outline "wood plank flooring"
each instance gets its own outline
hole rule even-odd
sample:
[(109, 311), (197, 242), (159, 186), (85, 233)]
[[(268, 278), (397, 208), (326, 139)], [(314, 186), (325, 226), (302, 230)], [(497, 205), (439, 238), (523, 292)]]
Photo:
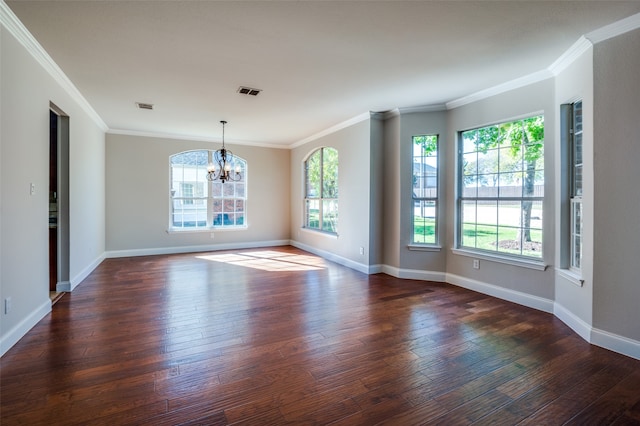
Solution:
[(640, 362), (589, 344), (551, 315), (446, 284), (398, 279), (382, 274), (368, 276), (289, 247), (115, 259), (107, 259), (71, 293), (64, 294), (49, 314), (0, 360), (1, 425), (314, 425), (462, 425), (466, 424), (533, 425), (640, 425)]

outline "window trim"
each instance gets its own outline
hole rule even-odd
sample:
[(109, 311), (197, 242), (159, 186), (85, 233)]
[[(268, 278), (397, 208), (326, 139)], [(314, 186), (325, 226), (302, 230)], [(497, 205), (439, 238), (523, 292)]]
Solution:
[[(229, 197), (221, 196), (216, 198), (213, 194), (213, 188), (217, 181), (210, 181), (205, 178), (202, 182), (208, 196), (198, 196), (197, 185), (200, 181), (190, 181), (178, 180), (181, 186), (186, 183), (193, 185), (194, 197), (175, 197), (172, 193), (173, 182), (172, 177), (172, 158), (179, 155), (192, 152), (206, 152), (208, 164), (212, 162), (215, 150), (207, 149), (193, 149), (179, 152), (169, 155), (169, 171), (168, 222), (167, 233), (197, 233), (219, 231), (238, 231), (248, 229), (249, 225), (247, 219), (248, 207), (248, 165), (247, 160), (234, 154), (233, 157), (243, 165), (243, 171), (242, 182), (244, 185), (244, 197)], [(188, 199), (194, 201), (201, 200), (206, 207), (206, 221), (205, 226), (182, 227), (173, 225), (174, 204), (177, 200), (183, 203)], [(214, 215), (213, 208), (215, 200), (232, 200), (242, 199), (244, 203), (243, 212), (243, 225), (214, 225)], [(235, 184), (234, 181), (222, 184)]]
[[(463, 134), (467, 132), (519, 121), (541, 116), (544, 122), (544, 111), (536, 111), (531, 113), (517, 116), (487, 124), (479, 125), (463, 130), (457, 131), (456, 146), (456, 163), (455, 186), (456, 190), (454, 216), (455, 220), (454, 237), (454, 246), (451, 250), (455, 254), (482, 259), (539, 270), (544, 270), (549, 266), (545, 263), (544, 238), (545, 229), (544, 223), (540, 229), (541, 235), (541, 257), (536, 257), (520, 254), (489, 250), (481, 248), (465, 246), (462, 245), (462, 234), (463, 230), (462, 223), (462, 204), (465, 199), (479, 201), (529, 201), (541, 203), (544, 218), (544, 196), (538, 197), (503, 197), (497, 196), (488, 198), (484, 197), (480, 198), (476, 196), (475, 198), (463, 197), (464, 173), (464, 147), (462, 138)], [(546, 186), (545, 154), (538, 160), (542, 162), (542, 169)], [(543, 143), (543, 149), (547, 148), (544, 138)]]
[[(436, 133), (432, 134), (427, 134), (413, 135), (411, 139), (411, 195), (410, 220), (411, 227), (410, 236), (410, 242), (408, 245), (409, 250), (416, 251), (437, 251), (441, 248), (440, 243), (439, 227), (440, 189), (440, 164), (441, 160), (440, 151), (440, 135)], [(436, 149), (436, 184), (435, 182), (436, 193), (436, 197), (415, 197), (413, 178), (415, 177), (414, 166), (414, 148), (416, 143), (415, 139), (420, 137), (435, 137)], [(415, 202), (434, 201), (434, 242), (426, 242), (424, 243), (415, 241)]]

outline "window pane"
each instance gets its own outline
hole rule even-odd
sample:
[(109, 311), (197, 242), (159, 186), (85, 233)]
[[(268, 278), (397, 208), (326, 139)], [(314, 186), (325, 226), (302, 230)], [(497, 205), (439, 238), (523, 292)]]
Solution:
[(499, 187), (499, 196), (504, 198), (505, 197), (522, 197), (522, 190), (523, 174), (520, 172), (514, 172), (508, 173), (500, 174), (498, 183)]
[(581, 237), (577, 236), (575, 236), (573, 240), (573, 246), (572, 265), (570, 266), (577, 268), (581, 268), (581, 246), (582, 244)]
[(574, 167), (573, 197), (574, 196), (582, 196), (583, 192), (583, 169), (582, 165), (579, 165)]
[(476, 130), (470, 130), (472, 131), (463, 132), (461, 137), (463, 142), (463, 153), (476, 152), (477, 150), (478, 135)]
[(310, 228), (319, 229), (320, 225), (320, 201), (316, 199), (311, 200), (306, 200), (305, 205), (305, 226)]
[(429, 201), (421, 200), (413, 202), (413, 242), (415, 243), (436, 244), (436, 201)]
[(473, 176), (477, 175), (478, 171), (478, 156), (476, 152), (464, 154), (463, 159), (463, 174), (466, 176)]
[(477, 201), (464, 201), (461, 203), (462, 207), (461, 221), (462, 225), (461, 240), (461, 245), (467, 247), (476, 247), (476, 227), (477, 217), (476, 213), (477, 209)]
[(320, 165), (321, 151), (319, 150), (312, 154), (306, 162), (305, 172), (306, 176), (306, 198), (317, 198), (321, 197), (321, 170)]
[(338, 198), (338, 155), (336, 150), (331, 148), (323, 148), (323, 156), (322, 154), (323, 162), (323, 191), (322, 198)]
[(477, 176), (463, 176), (463, 180), (462, 197), (466, 198), (477, 197), (478, 185), (477, 180)]
[(229, 197), (233, 197), (235, 194), (235, 183), (229, 182), (222, 184), (222, 196), (225, 198)]
[(337, 200), (323, 200), (322, 205), (322, 229), (325, 231), (334, 233), (337, 232), (338, 210), (338, 205)]
[(235, 189), (236, 191), (235, 196), (238, 198), (244, 198), (246, 197), (245, 192), (245, 188), (246, 188), (244, 183), (236, 183), (235, 185)]
[(583, 162), (583, 152), (582, 133), (576, 133), (574, 136), (574, 151), (573, 156), (574, 154), (574, 160), (573, 160), (575, 165), (582, 164)]
[(579, 101), (574, 104), (574, 132), (577, 133), (581, 133), (583, 130), (583, 118), (582, 105), (582, 101)]

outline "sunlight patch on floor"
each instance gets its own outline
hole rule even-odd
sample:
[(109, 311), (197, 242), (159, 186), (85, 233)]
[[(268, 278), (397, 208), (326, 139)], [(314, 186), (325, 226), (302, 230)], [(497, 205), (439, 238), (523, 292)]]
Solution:
[(267, 271), (307, 271), (325, 269), (325, 260), (317, 256), (293, 254), (269, 250), (256, 251), (239, 253), (216, 254), (196, 256), (199, 259), (225, 263), (240, 266)]

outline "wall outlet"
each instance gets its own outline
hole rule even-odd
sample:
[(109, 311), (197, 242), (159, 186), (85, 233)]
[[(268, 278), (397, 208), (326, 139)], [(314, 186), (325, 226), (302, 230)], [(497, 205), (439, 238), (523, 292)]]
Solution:
[(359, 251), (360, 255), (364, 255), (364, 247), (360, 247)]
[(35, 195), (36, 188), (35, 183), (31, 183), (30, 186), (30, 195)]
[(11, 297), (7, 297), (4, 301), (4, 313), (7, 314), (11, 311), (12, 307), (12, 302)]
[(480, 264), (478, 259), (473, 259), (473, 267), (474, 269), (478, 269), (480, 268)]

